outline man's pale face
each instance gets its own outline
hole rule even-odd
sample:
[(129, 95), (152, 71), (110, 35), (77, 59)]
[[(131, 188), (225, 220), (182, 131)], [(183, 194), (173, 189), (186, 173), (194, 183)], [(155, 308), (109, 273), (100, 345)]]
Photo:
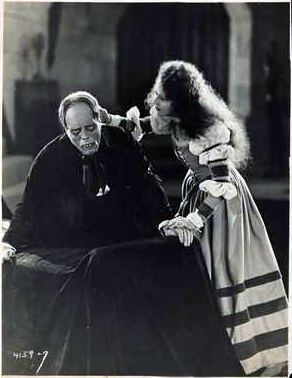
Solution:
[(66, 132), (72, 144), (84, 155), (91, 155), (98, 151), (99, 146), (101, 137), (101, 125), (96, 118), (95, 118), (91, 109), (87, 104), (80, 102), (71, 105), (68, 109), (65, 116), (66, 126)]

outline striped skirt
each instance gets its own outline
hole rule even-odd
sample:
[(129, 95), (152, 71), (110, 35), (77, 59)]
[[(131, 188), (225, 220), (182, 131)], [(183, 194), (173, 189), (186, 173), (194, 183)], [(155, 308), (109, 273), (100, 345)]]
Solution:
[[(246, 374), (253, 374), (261, 369), (284, 363), (288, 360), (288, 311), (287, 298), (278, 266), (265, 226), (245, 181), (236, 169), (230, 166), (230, 176), (238, 191), (238, 196), (231, 200), (222, 200), (206, 223), (201, 238), (201, 246), (209, 274), (215, 288), (222, 317), (228, 334)], [(204, 199), (206, 195), (197, 188), (185, 207), (183, 215), (194, 210)], [(189, 179), (193, 172), (189, 171), (183, 183), (183, 193), (189, 192), (191, 184), (199, 186)]]

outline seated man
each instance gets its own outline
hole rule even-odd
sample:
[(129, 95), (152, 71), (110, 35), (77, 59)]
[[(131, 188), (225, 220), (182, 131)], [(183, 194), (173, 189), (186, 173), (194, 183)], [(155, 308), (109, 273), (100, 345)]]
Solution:
[[(105, 126), (101, 124), (99, 104), (93, 96), (85, 92), (77, 92), (69, 95), (60, 103), (59, 116), (65, 132), (43, 148), (36, 158), (31, 168), (23, 198), (16, 211), (9, 229), (3, 240), (18, 251), (33, 247), (94, 247), (158, 235), (157, 224), (170, 216), (170, 207), (160, 183), (138, 145), (129, 133), (119, 128)], [(13, 249), (6, 244), (8, 258)]]

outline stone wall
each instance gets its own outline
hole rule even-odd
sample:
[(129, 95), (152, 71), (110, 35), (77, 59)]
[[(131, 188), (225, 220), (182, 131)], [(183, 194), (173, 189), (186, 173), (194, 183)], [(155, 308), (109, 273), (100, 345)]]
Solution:
[[(36, 62), (33, 49), (31, 45), (32, 39), (40, 31), (43, 35), (46, 42), (47, 38), (47, 23), (48, 9), (51, 3), (9, 2), (5, 2), (4, 7), (4, 22), (3, 45), (3, 96), (6, 119), (13, 138), (14, 138), (14, 84), (16, 79), (30, 79), (34, 74), (36, 70)], [(42, 71), (45, 75), (44, 62), (45, 51), (44, 51), (42, 63)]]
[(56, 52), (55, 61), (51, 72), (51, 76), (60, 82), (61, 97), (72, 91), (79, 90), (86, 90), (97, 96), (102, 105), (109, 107), (111, 110), (118, 108), (116, 101), (116, 24), (123, 11), (126, 6), (125, 4), (96, 3), (92, 4), (72, 3), (64, 3), (62, 7), (62, 12), (60, 32)]

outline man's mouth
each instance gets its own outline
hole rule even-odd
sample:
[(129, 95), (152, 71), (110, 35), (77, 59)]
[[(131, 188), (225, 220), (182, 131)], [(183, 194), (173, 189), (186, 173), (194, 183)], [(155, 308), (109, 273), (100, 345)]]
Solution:
[(94, 147), (95, 147), (96, 143), (95, 145), (95, 142), (90, 142), (92, 143), (87, 143), (81, 146), (83, 149), (90, 149)]

